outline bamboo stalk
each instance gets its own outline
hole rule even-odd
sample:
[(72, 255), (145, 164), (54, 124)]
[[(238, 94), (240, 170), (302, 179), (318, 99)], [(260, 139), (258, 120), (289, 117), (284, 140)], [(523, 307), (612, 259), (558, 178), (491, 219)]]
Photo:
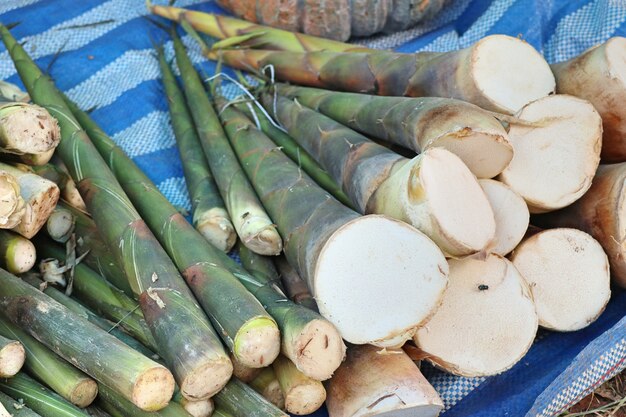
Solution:
[(275, 263), (281, 279), (281, 281), (288, 297), (294, 302), (314, 311), (319, 311), (317, 305), (308, 288), (305, 281), (301, 278), (295, 269), (289, 264), (284, 256), (276, 258)]
[(3, 296), (1, 304), (5, 316), (12, 322), (22, 328), (53, 351), (76, 366), (95, 379), (113, 386), (124, 396), (142, 408), (154, 410), (165, 406), (171, 397), (174, 387), (174, 381), (171, 374), (166, 368), (143, 356), (81, 317), (71, 313), (68, 309), (28, 284), (0, 269), (0, 286)]
[(111, 417), (108, 413), (96, 406), (91, 405), (93, 406), (88, 407), (86, 410), (91, 417)]
[(268, 117), (264, 113), (248, 103), (244, 104), (242, 103), (234, 106), (239, 110), (246, 114), (247, 117), (255, 121), (262, 131), (288, 156), (304, 170), (313, 180), (327, 191), (340, 202), (348, 207), (353, 208), (350, 199), (328, 173), (292, 138), (282, 130), (273, 125)]
[(17, 168), (7, 164), (0, 163), (0, 171), (4, 171), (13, 175), (18, 182), (20, 187), (20, 193), (26, 205), (26, 209), (20, 221), (21, 222), (11, 229), (29, 239), (33, 237), (44, 225), (55, 207), (60, 195), (59, 189), (54, 183), (43, 178), (35, 174)]
[(272, 258), (260, 255), (252, 251), (239, 242), (236, 247), (238, 253), (243, 267), (258, 279), (264, 282), (269, 283), (282, 291), (279, 275), (273, 262)]
[[(285, 239), (285, 255), (307, 282), (318, 303), (321, 313), (335, 325), (347, 341), (354, 343), (378, 343), (385, 346), (395, 346), (410, 337), (416, 327), (430, 316), (445, 288), (447, 266), (441, 252), (431, 240), (410, 226), (383, 216), (360, 216), (333, 199), (307, 176), (240, 112), (230, 108), (233, 117), (228, 122), (236, 133), (229, 138), (257, 192)], [(375, 310), (394, 315), (394, 324), (367, 320)], [(396, 250), (410, 254), (400, 262), (390, 261)], [(395, 284), (403, 288), (403, 301), (398, 299), (395, 285), (389, 285), (391, 275)], [(391, 232), (397, 238), (391, 241), (378, 236), (384, 229), (387, 237)], [(419, 278), (413, 273), (417, 269), (422, 272)], [(353, 293), (358, 282), (358, 294)], [(347, 299), (343, 294), (354, 294)], [(362, 233), (369, 234), (367, 240)]]
[(68, 402), (60, 396), (46, 388), (24, 373), (21, 373), (10, 379), (4, 379), (0, 380), (0, 390), (6, 394), (13, 398), (20, 398), (28, 408), (45, 417), (88, 417), (88, 414), (74, 405)]
[(29, 154), (40, 154), (53, 151), (60, 141), (60, 130), (57, 122), (46, 109), (37, 105), (20, 102), (0, 103), (0, 150), (3, 152), (20, 155)]
[(265, 399), (250, 387), (234, 378), (214, 397), (216, 408), (221, 409), (235, 417), (289, 417), (283, 412)]
[(501, 123), (490, 113), (474, 105), (455, 99), (432, 97), (415, 98), (385, 97), (353, 93), (347, 93), (279, 84), (275, 84), (277, 92), (327, 116), (363, 134), (413, 150), (418, 153), (433, 147), (442, 147), (457, 155), (478, 178), (492, 178), (504, 170), (513, 157), (513, 148), (508, 141), (508, 136)]
[[(122, 186), (141, 213), (182, 273), (187, 283), (208, 314), (223, 341), (241, 362), (250, 366), (262, 367), (266, 363), (270, 363), (278, 355), (280, 348), (280, 333), (274, 319), (265, 311), (263, 307), (232, 274), (224, 270), (210, 260), (223, 254), (207, 242), (180, 214), (167, 200), (150, 180), (114, 142), (83, 112), (71, 105), (72, 110), (79, 121), (86, 129), (96, 147), (107, 162)], [(215, 374), (216, 386), (212, 389), (217, 390), (226, 383), (232, 372), (232, 366), (225, 355), (224, 361), (228, 361), (228, 369), (224, 368), (223, 378), (219, 383)], [(223, 349), (220, 343), (215, 349)], [(203, 398), (189, 398), (195, 400)]]
[(48, 219), (46, 225), (46, 233), (55, 241), (61, 243), (67, 242), (74, 231), (75, 219), (72, 213), (68, 210), (57, 206)]
[(96, 382), (60, 357), (34, 338), (0, 315), (0, 335), (13, 338), (20, 341), (26, 351), (26, 360), (24, 366), (25, 371), (46, 385), (66, 400), (80, 408), (84, 408), (90, 405), (96, 397), (98, 390)]
[(137, 407), (122, 396), (119, 393), (103, 384), (99, 385), (100, 400), (99, 405), (106, 404), (107, 406), (103, 407), (107, 412), (111, 413), (111, 409), (116, 410), (124, 417), (190, 417), (190, 414), (186, 412), (182, 405), (181, 405), (176, 402), (170, 402), (165, 408), (152, 412), (145, 411)]
[(304, 415), (311, 414), (319, 409), (323, 404), (326, 399), (326, 391), (322, 383), (306, 376), (297, 370), (294, 364), (285, 357), (280, 357), (274, 362), (273, 366), (282, 391), (284, 394), (285, 408), (290, 413), (298, 415)]
[(492, 209), (476, 178), (457, 156), (442, 148), (430, 148), (411, 160), (405, 158), (374, 142), (328, 117), (284, 97), (266, 93), (262, 99), (264, 105), (299, 144), (305, 148), (333, 177), (339, 183), (361, 213), (383, 214), (414, 226), (434, 241), (446, 255), (455, 257), (464, 256), (484, 250), (495, 236), (495, 221)]
[(35, 246), (27, 239), (12, 232), (0, 229), (0, 267), (5, 269), (14, 274), (20, 274), (30, 270), (35, 264), (37, 257)]
[(18, 340), (6, 338), (9, 336), (0, 335), (0, 378), (10, 378), (17, 374), (24, 365), (26, 353), (23, 344)]
[[(145, 318), (159, 347), (159, 353), (172, 371), (185, 397), (202, 399), (208, 397), (224, 382), (217, 376), (229, 377), (232, 369), (230, 363), (210, 323), (166, 253), (132, 205), (112, 173), (66, 105), (63, 98), (49, 78), (45, 77), (21, 46), (4, 26), (0, 28), (2, 38), (33, 101), (46, 108), (59, 120), (62, 138), (57, 150), (79, 188), (81, 194), (105, 241), (120, 263), (128, 281), (139, 300)], [(159, 408), (163, 403), (158, 403), (148, 408)]]
[(234, 225), (242, 242), (252, 250), (263, 255), (277, 255), (282, 249), (282, 241), (271, 220), (260, 202), (248, 180), (222, 129), (219, 119), (209, 99), (198, 74), (194, 69), (182, 43), (177, 36), (173, 36), (177, 63), (181, 73), (184, 93), (197, 129), (202, 147)]
[[(74, 267), (74, 274), (73, 295), (99, 314), (117, 324), (144, 345), (149, 348), (156, 351), (158, 347), (143, 317), (138, 303), (127, 296), (120, 290), (116, 288), (87, 266), (80, 263)], [(65, 252), (57, 245), (42, 237), (38, 237), (36, 241), (41, 257), (65, 260)]]
[(26, 207), (25, 202), (21, 195), (21, 190), (18, 180), (10, 173), (0, 170), (0, 228), (5, 229), (10, 229), (19, 225), (26, 211)]
[[(25, 406), (22, 402), (16, 400), (4, 393), (0, 391), (0, 404), (2, 404), (10, 414), (8, 414), (8, 417), (42, 417), (33, 411), (29, 408)], [(2, 415), (0, 411), (0, 416), (7, 417)]]
[(327, 404), (329, 415), (333, 417), (371, 416), (379, 415), (405, 417), (437, 417), (444, 408), (443, 402), (433, 387), (429, 384), (413, 361), (402, 350), (394, 351), (382, 351), (372, 346), (350, 346), (347, 358), (328, 385), (328, 397)]
[(258, 376), (248, 383), (248, 385), (279, 409), (285, 410), (285, 398), (273, 367), (269, 366), (262, 369)]
[(194, 227), (212, 244), (227, 253), (235, 244), (237, 235), (209, 167), (201, 146), (194, 123), (182, 93), (171, 69), (166, 60), (161, 48), (157, 50), (172, 122), (176, 140), (180, 154), (188, 190), (191, 198)]

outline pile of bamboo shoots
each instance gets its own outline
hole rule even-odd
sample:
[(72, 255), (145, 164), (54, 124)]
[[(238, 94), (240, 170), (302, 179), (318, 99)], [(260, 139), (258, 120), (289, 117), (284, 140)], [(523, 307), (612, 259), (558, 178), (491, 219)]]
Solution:
[[(236, 100), (223, 95), (219, 78), (204, 83), (174, 30), (170, 31), (176, 59), (169, 63), (162, 47), (155, 48), (193, 211), (188, 221), (94, 120), (60, 92), (3, 25), (0, 35), (29, 94), (7, 84), (1, 85), (0, 132), (0, 416), (140, 416), (247, 417), (308, 415), (326, 403), (330, 417), (375, 416), (437, 416), (445, 408), (441, 398), (420, 372), (420, 360), (458, 376), (490, 376), (509, 370), (527, 353), (540, 326), (555, 331), (577, 331), (596, 321), (611, 297), (611, 282), (626, 288), (626, 150), (622, 142), (626, 113), (617, 103), (626, 96), (626, 39), (614, 38), (570, 61), (551, 66), (528, 43), (502, 35), (488, 36), (467, 49), (452, 52), (404, 54), (362, 48), (229, 19), (162, 6), (150, 6), (155, 14), (180, 22), (211, 58), (252, 73), (258, 82)], [(222, 39), (209, 48), (197, 31)], [(233, 249), (241, 262), (227, 255)]]

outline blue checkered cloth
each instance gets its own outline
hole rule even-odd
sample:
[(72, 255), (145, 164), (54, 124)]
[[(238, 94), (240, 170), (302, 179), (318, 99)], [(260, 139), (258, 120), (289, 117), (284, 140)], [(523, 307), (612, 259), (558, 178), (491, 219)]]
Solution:
[[(48, 69), (58, 86), (84, 109), (94, 108), (93, 117), (153, 180), (174, 205), (190, 210), (190, 204), (160, 82), (158, 65), (152, 50), (151, 38), (162, 39), (162, 33), (142, 17), (146, 15), (144, 1), (137, 0), (1, 0), (0, 5), (0, 21), (4, 23), (23, 22), (12, 31), (42, 69)], [(441, 395), (446, 405), (445, 417), (492, 417), (555, 416), (626, 367), (626, 291), (614, 289), (612, 300), (601, 318), (586, 329), (572, 333), (557, 333), (542, 331), (528, 354), (512, 369), (500, 375), (487, 378), (465, 378), (450, 376), (424, 364), (423, 372)], [(449, 0), (447, 7), (437, 18), (409, 30), (391, 35), (360, 39), (355, 42), (378, 48), (392, 48), (402, 52), (425, 51), (446, 51), (466, 47), (487, 35), (499, 33), (522, 37), (545, 55), (549, 62), (557, 62), (571, 58), (591, 46), (617, 35), (626, 36), (626, 0)], [(21, 84), (5, 49), (0, 46), (0, 79)], [(190, 48), (194, 63), (207, 74), (214, 74), (215, 67), (202, 58), (193, 41), (183, 36), (183, 40)], [(175, 5), (204, 11), (224, 13), (212, 1), (178, 0)], [(172, 57), (172, 44), (168, 41), (165, 51)], [(315, 416), (324, 417), (328, 414), (322, 409)]]

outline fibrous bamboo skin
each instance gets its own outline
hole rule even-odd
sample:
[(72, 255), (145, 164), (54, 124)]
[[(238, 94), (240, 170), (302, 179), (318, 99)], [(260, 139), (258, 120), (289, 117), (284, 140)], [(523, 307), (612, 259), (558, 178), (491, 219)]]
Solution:
[(235, 378), (234, 378), (213, 398), (217, 407), (229, 413), (234, 417), (287, 417), (289, 416), (266, 400), (258, 393), (248, 386)]
[[(320, 285), (316, 278), (323, 253), (327, 247), (332, 245), (336, 237), (355, 224), (374, 222), (380, 222), (391, 228), (398, 226), (407, 227), (407, 234), (427, 240), (425, 236), (409, 226), (382, 216), (371, 216), (363, 217), (342, 205), (331, 197), (308, 177), (261, 132), (242, 114), (232, 108), (233, 117), (229, 121), (236, 133), (229, 138), (246, 171), (265, 206), (276, 222), (285, 242), (285, 255), (303, 277), (314, 294)], [(383, 345), (390, 343), (398, 343), (400, 338), (407, 337), (415, 325), (410, 325), (410, 329), (403, 328), (416, 318), (412, 312), (402, 325), (395, 324), (394, 330), (376, 328), (376, 338), (366, 330), (353, 331), (354, 323), (346, 324), (350, 319), (344, 319), (339, 329), (346, 340), (356, 343), (379, 343)], [(336, 317), (339, 313), (337, 303), (330, 307), (319, 300), (321, 314), (338, 326)], [(358, 311), (363, 307), (361, 303), (366, 297), (351, 299), (355, 306), (353, 311)], [(439, 251), (429, 240), (427, 246)], [(430, 281), (436, 286), (440, 281), (434, 278)], [(446, 268), (445, 264), (438, 270), (443, 274)], [(438, 257), (433, 253), (433, 258), (443, 259)], [(400, 235), (405, 231), (397, 230)]]
[(260, 255), (257, 254), (250, 250), (242, 244), (238, 244), (237, 249), (242, 264), (244, 268), (261, 281), (269, 283), (276, 288), (282, 291), (279, 275), (273, 262), (272, 258)]
[(336, 376), (329, 382), (327, 406), (330, 417), (364, 417), (382, 415), (405, 417), (413, 416), (430, 417), (438, 416), (444, 405), (436, 391), (423, 376), (413, 361), (402, 351), (383, 352), (372, 346), (351, 346), (346, 360), (338, 370)]
[[(279, 353), (280, 339), (279, 330), (273, 318), (265, 311), (263, 307), (232, 274), (216, 266), (212, 260), (222, 254), (197, 232), (168, 201), (151, 181), (134, 163), (91, 119), (87, 114), (81, 111), (74, 104), (70, 106), (77, 119), (86, 130), (94, 144), (105, 160), (130, 198), (134, 202), (146, 221), (178, 267), (190, 288), (204, 308), (225, 343), (239, 359), (250, 366), (263, 366), (263, 360), (272, 360)], [(204, 346), (207, 352), (212, 349), (217, 360), (224, 363), (224, 379), (216, 383), (216, 391), (225, 384), (232, 373), (232, 366), (221, 346), (219, 342)], [(261, 341), (256, 337), (268, 339)], [(154, 285), (159, 285), (158, 280)]]
[[(73, 295), (99, 314), (117, 324), (144, 345), (157, 352), (158, 347), (141, 313), (138, 303), (127, 296), (120, 290), (116, 288), (87, 266), (80, 263), (74, 267)], [(37, 237), (36, 241), (41, 257), (52, 258), (65, 261), (65, 251), (59, 246), (43, 237)]]
[(552, 65), (552, 69), (556, 79), (557, 93), (570, 94), (590, 101), (601, 115), (603, 122), (603, 135), (601, 155), (603, 163), (613, 163), (626, 161), (626, 146), (623, 139), (626, 134), (626, 114), (622, 105), (626, 97), (626, 74), (623, 67), (624, 48), (626, 44), (626, 40), (622, 37), (614, 37), (601, 44), (592, 47), (573, 59)]
[(65, 399), (78, 407), (83, 408), (89, 406), (95, 398), (98, 391), (96, 382), (60, 357), (34, 338), (0, 315), (0, 334), (20, 341), (26, 350), (26, 359), (24, 368), (29, 374), (45, 384)]
[(18, 181), (20, 188), (20, 193), (25, 203), (26, 209), (19, 224), (11, 229), (29, 239), (33, 237), (43, 226), (59, 200), (60, 194), (59, 188), (52, 182), (32, 173), (7, 164), (0, 163), (0, 171), (4, 171), (12, 175)]
[[(450, 152), (436, 148), (432, 148), (411, 160), (401, 156), (331, 119), (282, 96), (276, 96), (266, 93), (262, 98), (265, 108), (275, 113), (275, 117), (304, 148), (328, 171), (350, 197), (360, 213), (373, 213), (382, 214), (411, 224), (424, 233), (436, 243), (444, 253), (453, 256), (464, 256), (483, 250), (495, 234), (495, 221), (492, 213), (482, 213), (481, 222), (492, 222), (480, 232), (481, 237), (473, 243), (461, 241), (458, 236), (450, 234), (441, 224), (427, 202), (429, 197), (420, 183), (419, 176), (411, 173), (419, 173), (422, 162), (428, 153), (446, 153), (455, 158)], [(476, 183), (477, 195), (485, 209), (491, 210), (484, 194), (472, 174), (467, 171), (464, 179)], [(458, 164), (465, 170), (465, 166), (457, 158)], [(410, 196), (401, 202), (405, 195)]]
[(283, 288), (290, 299), (296, 303), (316, 312), (319, 311), (317, 305), (308, 288), (305, 281), (301, 278), (297, 272), (288, 262), (284, 256), (280, 256), (275, 261), (276, 266), (279, 273)]
[(25, 350), (23, 344), (18, 340), (0, 333), (0, 378), (8, 378), (12, 377), (20, 371), (24, 364), (25, 358)]
[(17, 180), (12, 174), (4, 171), (0, 171), (0, 228), (5, 229), (10, 229), (16, 227), (21, 222), (26, 210), (25, 202), (21, 195), (19, 182)]
[(57, 122), (46, 109), (37, 105), (20, 102), (15, 102), (11, 103), (0, 103), (0, 151), (19, 155), (30, 154), (36, 155), (49, 152), (57, 146), (60, 140), (60, 130)]
[(0, 229), (0, 267), (5, 269), (13, 274), (18, 274), (23, 273), (29, 270), (34, 266), (37, 256), (35, 247), (29, 240), (17, 234), (4, 230)]
[(368, 136), (373, 136), (385, 141), (411, 149), (418, 153), (435, 146), (444, 148), (459, 156), (478, 178), (491, 178), (500, 173), (508, 164), (513, 156), (513, 149), (507, 138), (507, 134), (502, 125), (493, 115), (474, 105), (453, 99), (428, 97), (420, 98), (383, 97), (352, 93), (343, 93), (318, 89), (277, 84), (276, 88), (278, 93), (292, 99)]
[[(108, 406), (121, 412), (124, 417), (191, 417), (191, 415), (184, 410), (183, 406), (176, 402), (171, 402), (164, 408), (155, 412), (150, 412), (142, 410), (130, 402), (125, 398), (119, 395), (119, 393), (103, 384), (99, 384), (99, 390), (100, 404), (107, 404)], [(105, 407), (105, 411), (109, 411), (109, 407)]]
[[(84, 318), (72, 313), (64, 306), (25, 282), (0, 269), (1, 304), (4, 316), (59, 355), (95, 379), (113, 387), (127, 398), (145, 409), (154, 410), (165, 406), (173, 393), (174, 381), (170, 372), (164, 367), (128, 347), (111, 335), (97, 327)], [(154, 398), (147, 398), (143, 390), (160, 390), (154, 394)]]
[(0, 380), (0, 390), (6, 394), (13, 398), (18, 398), (23, 401), (26, 406), (45, 417), (89, 417), (88, 413), (68, 402), (60, 396), (46, 388), (24, 373), (20, 373), (13, 378), (5, 380)]
[(318, 184), (331, 194), (335, 198), (347, 207), (352, 208), (352, 203), (348, 197), (341, 188), (325, 170), (301, 147), (287, 133), (273, 125), (269, 118), (262, 112), (248, 104), (237, 104), (236, 108), (245, 113), (248, 118), (255, 121), (262, 131), (279, 146), (282, 151), (288, 156)]
[(133, 292), (124, 272), (114, 256), (114, 252), (109, 249), (93, 219), (86, 213), (81, 211), (62, 201), (58, 205), (58, 206), (69, 211), (74, 216), (75, 222), (75, 227), (74, 232), (77, 239), (77, 252), (81, 255), (86, 255), (82, 262), (101, 275), (127, 295), (132, 296)]
[(543, 227), (569, 227), (579, 229), (588, 233), (598, 241), (605, 251), (609, 259), (612, 280), (619, 286), (626, 288), (626, 182), (626, 163), (617, 163), (619, 164), (600, 165), (589, 189), (580, 199), (571, 205), (558, 211), (533, 217), (533, 223)]
[[(220, 367), (224, 366), (220, 356), (216, 357), (207, 351), (207, 347), (219, 343), (211, 325), (165, 252), (130, 202), (103, 160), (64, 102), (62, 96), (51, 81), (38, 68), (21, 46), (4, 26), (0, 28), (2, 38), (33, 101), (47, 109), (59, 122), (62, 138), (57, 151), (77, 184), (86, 204), (109, 247), (117, 257), (133, 290), (138, 297), (147, 322), (159, 347), (159, 352), (173, 372), (184, 394), (193, 398), (203, 398), (210, 396), (214, 387), (203, 380), (213, 364), (218, 363)], [(163, 404), (149, 404), (149, 408), (160, 408)], [(158, 283), (153, 282), (154, 277), (158, 277)]]
[(237, 236), (214, 179), (202, 150), (193, 120), (187, 107), (183, 93), (179, 88), (173, 73), (165, 58), (161, 48), (157, 49), (165, 90), (168, 100), (173, 129), (180, 154), (184, 173), (192, 204), (193, 226), (212, 244), (223, 251), (228, 252), (236, 242)]
[(10, 413), (10, 417), (42, 417), (23, 404), (9, 396), (3, 392), (0, 392), (0, 402)]
[(235, 228), (242, 242), (252, 250), (263, 255), (277, 255), (282, 249), (282, 242), (281, 238), (254, 191), (227, 139), (218, 117), (209, 99), (198, 74), (193, 67), (181, 41), (177, 36), (173, 36), (177, 62), (181, 74), (185, 95), (197, 129), (201, 144), (210, 167), (230, 215)]

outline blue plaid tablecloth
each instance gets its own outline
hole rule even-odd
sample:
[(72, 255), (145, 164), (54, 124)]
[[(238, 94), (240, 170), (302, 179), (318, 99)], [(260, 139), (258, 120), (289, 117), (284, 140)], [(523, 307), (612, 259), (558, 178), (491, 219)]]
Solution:
[[(153, 53), (152, 40), (163, 40), (163, 34), (144, 18), (147, 13), (143, 0), (1, 0), (0, 5), (0, 21), (5, 24), (20, 22), (12, 31), (43, 70), (48, 70), (60, 88), (85, 109), (93, 109), (92, 116), (126, 151), (175, 205), (188, 209), (190, 205), (159, 76), (158, 64)], [(626, 366), (626, 291), (615, 288), (609, 306), (599, 320), (584, 330), (572, 333), (541, 332), (529, 353), (512, 369), (500, 375), (487, 378), (461, 378), (448, 375), (425, 365), (422, 371), (440, 393), (446, 405), (445, 417), (555, 416)], [(434, 20), (397, 34), (354, 40), (378, 48), (392, 48), (402, 52), (423, 51), (444, 51), (467, 47), (485, 35), (501, 33), (523, 38), (544, 54), (549, 62), (558, 62), (572, 57), (595, 44), (617, 35), (626, 36), (626, 0), (449, 0), (446, 9)], [(5, 49), (0, 46), (0, 79), (21, 84)], [(178, 0), (175, 5), (205, 11), (224, 13), (213, 2), (204, 0)], [(215, 67), (201, 57), (193, 41), (184, 36), (183, 41), (190, 47), (195, 64), (207, 74), (214, 74)], [(172, 42), (166, 42), (166, 52), (172, 57)], [(315, 416), (324, 417), (327, 413), (321, 409)]]

